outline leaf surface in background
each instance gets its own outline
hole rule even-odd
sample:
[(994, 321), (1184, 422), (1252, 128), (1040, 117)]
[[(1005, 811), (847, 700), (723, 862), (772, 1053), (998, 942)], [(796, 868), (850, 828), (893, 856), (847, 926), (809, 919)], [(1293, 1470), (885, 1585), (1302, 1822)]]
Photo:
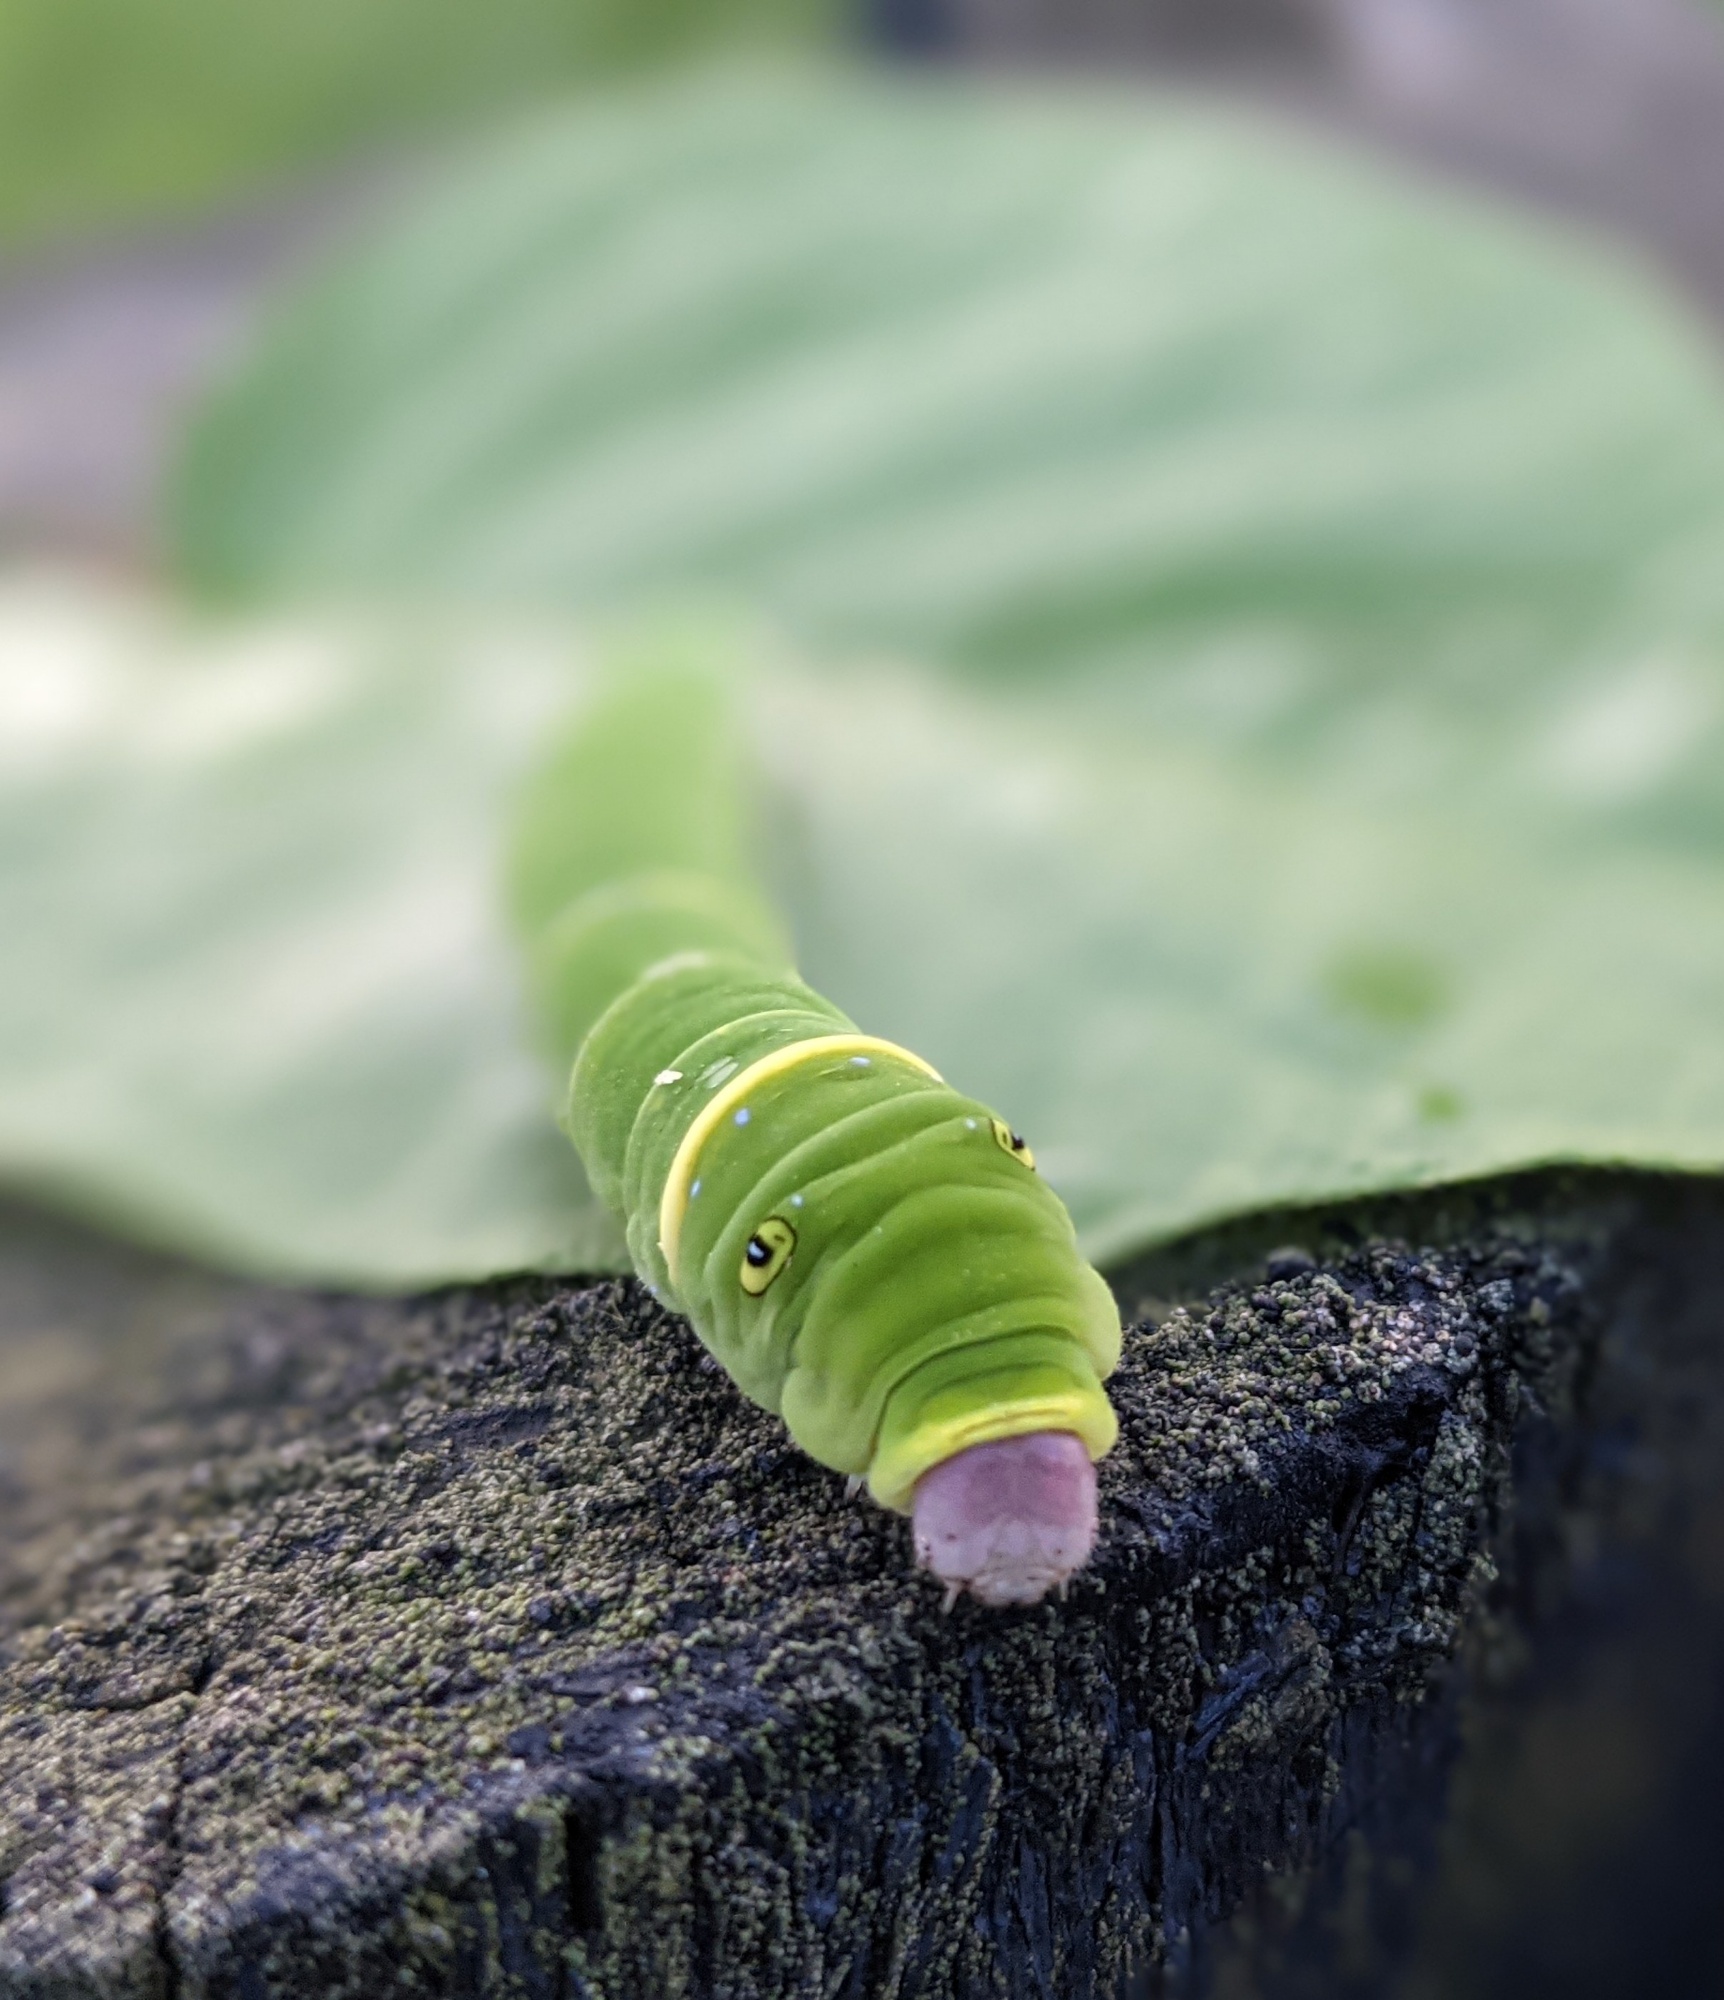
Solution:
[[(128, 694), (32, 806), (10, 805), (7, 925), (32, 969), (0, 1048), (0, 1157), (231, 1259), (390, 1284), (606, 1254), (521, 1043), (509, 957), (485, 898), (502, 797), (575, 677), (482, 636), (526, 601), (609, 614), (696, 600), (764, 605), (792, 640), (749, 697), (783, 809), (774, 857), (810, 977), (871, 1029), (913, 1045), (1028, 1131), (1096, 1253), (1110, 1259), (1227, 1212), (1565, 1159), (1724, 1166), (1724, 412), (1713, 357), (1667, 305), (1596, 258), (1280, 137), (1125, 97), (1076, 100), (798, 79), (655, 92), (529, 130), (474, 164), (300, 308), (199, 432), (183, 488), (182, 543), (200, 579), (252, 591), (432, 594), (511, 608), (354, 639), (283, 626), (225, 646), (300, 649), (331, 692), (297, 731), (163, 763), (148, 717), (201, 711), (173, 698), (195, 638), (140, 639), (131, 613), (95, 613), (84, 647)], [(199, 683), (219, 709), (232, 661)]]
[[(1445, 1179), (1555, 1158), (1724, 1166), (1724, 940), (1716, 859), (1571, 839), (1561, 823), (1508, 836), (1483, 813), (1349, 801), (1213, 753), (1104, 736), (1050, 704), (1009, 706), (905, 672), (816, 673), (767, 657), (745, 691), (778, 803), (772, 858), (809, 977), (869, 1027), (915, 1048), (1025, 1129), (1094, 1256), (1110, 1261), (1212, 1218), (1275, 1203)], [(549, 636), (427, 624), (267, 625), (216, 635), (116, 602), (14, 590), (0, 601), (1, 913), (12, 975), (0, 990), (0, 1170), (14, 1182), (214, 1261), (291, 1276), (399, 1287), (529, 1267), (616, 1268), (621, 1249), (550, 1118), (555, 1079), (527, 1053), (514, 955), (499, 926), (498, 858), (512, 786), (586, 679), (576, 649)]]
[(202, 631), (150, 607), (58, 583), (13, 582), (0, 598), (0, 922), (8, 968), (0, 989), (0, 1170), (10, 1182), (155, 1242), (242, 1269), (398, 1287), (537, 1265), (587, 1269), (616, 1261), (618, 1240), (588, 1195), (577, 1163), (547, 1115), (551, 1082), (527, 1049), (494, 882), (503, 786), (579, 685), (578, 656), (567, 641), (403, 625)]
[(1097, 732), (1051, 703), (1003, 708), (928, 682), (809, 682), (774, 704), (773, 752), (799, 801), (813, 856), (796, 908), (806, 974), (871, 1028), (925, 1052), (949, 1078), (1003, 1108), (1073, 1211), (1088, 1253), (1107, 1265), (1204, 1223), (1271, 1206), (1437, 1182), (1557, 1160), (1724, 1167), (1724, 872), (1715, 856), (1579, 837), (1572, 818), (1513, 822), (1486, 809), (1374, 802), (1268, 774), (1246, 759)]
[[(283, 321), (242, 380), (198, 423), (180, 486), (179, 543), (190, 575), (212, 588), (257, 593), (411, 591), (614, 611), (688, 595), (766, 610), (818, 656), (883, 645), (1001, 692), (1054, 683), (1105, 728), (1254, 751), (1326, 785), (1419, 794), (1660, 788), (1660, 812), (1724, 825), (1713, 768), (1724, 748), (1715, 663), (1724, 608), (1724, 407), (1716, 358), (1670, 305), (1595, 254), (1314, 143), (1149, 97), (799, 75), (680, 84), (543, 120), (464, 165)], [(1620, 710), (1634, 748), (1599, 749)]]

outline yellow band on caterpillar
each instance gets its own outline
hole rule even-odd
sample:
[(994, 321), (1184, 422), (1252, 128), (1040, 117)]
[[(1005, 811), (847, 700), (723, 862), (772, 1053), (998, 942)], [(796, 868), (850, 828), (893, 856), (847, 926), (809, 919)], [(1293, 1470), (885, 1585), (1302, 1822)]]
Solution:
[(675, 1153), (662, 1191), (659, 1214), (659, 1243), (672, 1283), (676, 1283), (676, 1252), (700, 1150), (713, 1131), (759, 1084), (796, 1066), (828, 1056), (883, 1055), (903, 1061), (939, 1083), (944, 1079), (921, 1057), (885, 1040), (860, 1034), (840, 1034), (787, 1044), (745, 1068), (720, 1088), (692, 1122)]
[(865, 1475), (870, 1494), (879, 1504), (898, 1512), (910, 1512), (916, 1482), (935, 1465), (972, 1446), (1039, 1432), (1070, 1432), (1078, 1437), (1092, 1460), (1104, 1458), (1118, 1438), (1118, 1419), (1100, 1386), (1082, 1388), (927, 1421), (877, 1451)]

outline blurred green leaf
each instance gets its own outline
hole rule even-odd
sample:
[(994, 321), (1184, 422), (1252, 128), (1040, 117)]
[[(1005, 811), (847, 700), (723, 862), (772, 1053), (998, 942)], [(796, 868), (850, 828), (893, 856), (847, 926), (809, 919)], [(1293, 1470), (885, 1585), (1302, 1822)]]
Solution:
[[(1095, 1256), (1110, 1260), (1215, 1217), (1278, 1203), (1451, 1178), (1556, 1159), (1724, 1165), (1724, 870), (1715, 854), (1572, 841), (1561, 826), (1512, 830), (1483, 811), (1351, 802), (1224, 755), (1107, 734), (1044, 698), (1008, 702), (903, 673), (816, 674), (784, 656), (764, 661), (746, 696), (777, 805), (772, 856), (808, 975), (871, 1029), (915, 1047), (1026, 1130)], [(424, 623), (174, 631), (158, 615), (15, 589), (0, 601), (0, 914), (10, 974), (0, 991), (0, 1173), (105, 1220), (222, 1262), (279, 1274), (399, 1287), (522, 1267), (615, 1268), (621, 1251), (550, 1119), (556, 1080), (527, 1054), (514, 955), (500, 925), (499, 852), (512, 787), (587, 676), (555, 636)]]
[(13, 582), (0, 597), (0, 919), (8, 970), (0, 986), (0, 1172), (18, 1185), (161, 1244), (266, 1273), (400, 1286), (546, 1263), (574, 1269), (615, 1260), (617, 1243), (547, 1112), (551, 1082), (526, 1048), (493, 877), (505, 782), (581, 681), (567, 638), (413, 625), (202, 631), (146, 607), (53, 584)]
[(1715, 643), (1724, 619), (1724, 410), (1716, 357), (1673, 307), (1600, 256), (1295, 138), (1138, 96), (792, 76), (656, 89), (531, 127), (453, 177), (284, 320), (241, 382), (198, 425), (181, 486), (180, 544), (189, 573), (209, 588), (255, 594), (392, 589), (610, 610), (687, 594), (763, 607), (820, 650), (890, 647), (1000, 689), (1050, 680), (1118, 728), (1257, 751), (1340, 784), (1431, 795), (1482, 786), (1632, 802), (1641, 793), (1719, 828)]
[(242, 191), (262, 179), (340, 159), (359, 146), (421, 133), (623, 67), (679, 52), (807, 38), (833, 31), (839, 16), (824, 0), (0, 0), (0, 238), (25, 239), (77, 228), (104, 227)]
[[(0, 1036), (0, 1158), (233, 1260), (390, 1283), (608, 1254), (552, 1132), (483, 881), (508, 783), (577, 681), (482, 636), (532, 601), (610, 618), (668, 604), (765, 605), (792, 643), (748, 697), (780, 808), (773, 857), (809, 976), (870, 1028), (915, 1046), (1025, 1129), (1096, 1254), (1111, 1259), (1225, 1213), (1564, 1159), (1724, 1166), (1724, 410), (1713, 357), (1671, 306), (1594, 256), (1288, 140), (1151, 103), (796, 79), (651, 92), (523, 133), (465, 172), (299, 308), (199, 431), (183, 485), (182, 544), (196, 576), (228, 591), (437, 594), (469, 608), (363, 642), (266, 629), (244, 647), (303, 649), (331, 692), (295, 735), (200, 751), (194, 780), (138, 749), (70, 763), (13, 818), (7, 934), (28, 941), (18, 1029)], [(88, 740), (154, 742), (138, 690)], [(124, 617), (85, 649), (124, 663), (139, 646)]]
[(806, 974), (872, 1029), (923, 1051), (950, 1079), (1001, 1106), (1073, 1210), (1089, 1253), (1107, 1264), (1208, 1221), (1271, 1206), (1449, 1180), (1558, 1160), (1724, 1167), (1724, 859), (1716, 849), (1578, 837), (1571, 818), (1530, 819), (1475, 803), (1376, 801), (1269, 771), (1247, 756), (1109, 732), (1048, 698), (1008, 701), (923, 680), (805, 681), (773, 702), (772, 753), (813, 846), (795, 903)]

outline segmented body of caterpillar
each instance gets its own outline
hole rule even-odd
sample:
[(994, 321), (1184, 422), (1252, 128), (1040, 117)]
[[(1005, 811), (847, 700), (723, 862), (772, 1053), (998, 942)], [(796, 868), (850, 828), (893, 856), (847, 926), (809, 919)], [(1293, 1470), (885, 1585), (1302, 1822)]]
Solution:
[(920, 1056), (868, 1035), (794, 974), (782, 925), (753, 882), (744, 839), (746, 763), (727, 699), (710, 680), (655, 676), (606, 700), (571, 735), (528, 792), (513, 861), (513, 900), (541, 1017), (571, 1071), (564, 1121), (599, 1197), (623, 1217), (634, 1265), (659, 1297), (679, 1309), (744, 1393), (778, 1415), (814, 1459), (864, 1481), (881, 1504), (914, 1514), (917, 1557), (949, 1585), (992, 1603), (1035, 1602), (1086, 1560), (1096, 1532), (1093, 1462), (1113, 1444), (1117, 1423), (1100, 1385), (1119, 1357), (1120, 1319), (1107, 1285), (1080, 1255), (1065, 1207), (1036, 1173), (1031, 1150), (989, 1108), (948, 1086)]

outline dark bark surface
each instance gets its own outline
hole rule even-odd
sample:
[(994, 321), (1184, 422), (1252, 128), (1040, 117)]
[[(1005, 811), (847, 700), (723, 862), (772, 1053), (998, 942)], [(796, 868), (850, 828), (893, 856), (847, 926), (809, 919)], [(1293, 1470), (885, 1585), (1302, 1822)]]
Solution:
[[(56, 1994), (1034, 1995), (1189, 1990), (1207, 1964), (1317, 1963), (1300, 1931), (1356, 1837), (1403, 1883), (1428, 1872), (1468, 1687), (1559, 1599), (1595, 1487), (1597, 1379), (1661, 1380), (1659, 1355), (1686, 1325), (1697, 1357), (1721, 1205), (1693, 1184), (1586, 1178), (1415, 1204), (1367, 1218), (1276, 1218), (1305, 1250), (1214, 1237), (1121, 1282), (1200, 1302), (1151, 1305), (1115, 1382), (1124, 1439), (1104, 1470), (1105, 1543), (1063, 1607), (940, 1615), (937, 1592), (910, 1572), (906, 1530), (799, 1455), (633, 1284), (494, 1286), (403, 1303), (265, 1292), (73, 1256), (85, 1297), (8, 1304), (39, 1358), (103, 1318), (88, 1380), (18, 1373), (0, 1431), (9, 1487), (0, 1712), (0, 1994)], [(1399, 1922), (1391, 1901), (1356, 1918), (1361, 1937)], [(1253, 1275), (1199, 1295), (1229, 1264)]]

